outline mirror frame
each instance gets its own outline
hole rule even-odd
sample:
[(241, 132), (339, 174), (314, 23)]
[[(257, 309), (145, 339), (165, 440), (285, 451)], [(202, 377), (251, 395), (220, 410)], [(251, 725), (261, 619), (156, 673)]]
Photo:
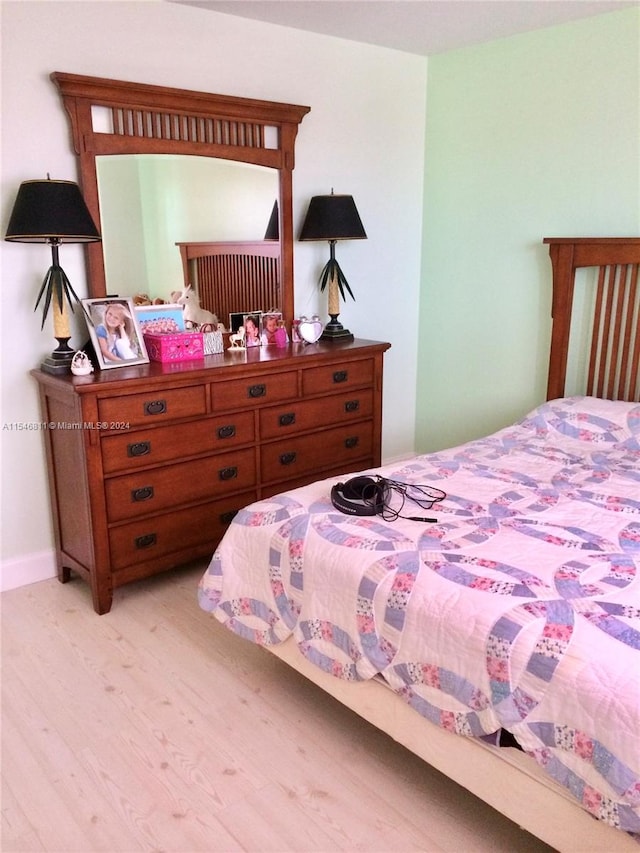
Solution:
[[(73, 147), (79, 159), (80, 182), (87, 205), (96, 223), (101, 224), (96, 163), (96, 156), (114, 154), (187, 154), (233, 160), (270, 167), (279, 170), (279, 214), (283, 315), (288, 324), (294, 319), (292, 175), (295, 164), (295, 141), (300, 123), (311, 107), (229, 96), (59, 72), (53, 72), (50, 77), (57, 87), (70, 120)], [(104, 259), (101, 243), (87, 244), (89, 297), (101, 298), (107, 295)], [(104, 132), (94, 130), (92, 111), (93, 106), (106, 107), (111, 111), (112, 130)], [(277, 128), (276, 147), (267, 147), (267, 128)]]

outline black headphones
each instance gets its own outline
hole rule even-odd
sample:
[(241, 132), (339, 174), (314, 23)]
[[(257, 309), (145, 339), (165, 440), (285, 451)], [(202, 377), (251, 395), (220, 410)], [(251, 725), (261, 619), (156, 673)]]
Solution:
[(374, 478), (366, 476), (357, 476), (343, 483), (339, 482), (333, 486), (331, 492), (331, 500), (334, 507), (344, 513), (359, 516), (373, 516), (381, 513), (385, 505), (388, 489), (385, 481), (381, 478)]
[(429, 517), (406, 516), (390, 506), (390, 493), (395, 492), (400, 502), (400, 511), (407, 499), (424, 509), (428, 509), (445, 498), (447, 493), (435, 487), (407, 484), (377, 476), (357, 476), (345, 482), (338, 482), (331, 488), (331, 500), (334, 507), (343, 513), (354, 516), (382, 516), (384, 520), (392, 521), (399, 517), (414, 521), (436, 523), (437, 519)]

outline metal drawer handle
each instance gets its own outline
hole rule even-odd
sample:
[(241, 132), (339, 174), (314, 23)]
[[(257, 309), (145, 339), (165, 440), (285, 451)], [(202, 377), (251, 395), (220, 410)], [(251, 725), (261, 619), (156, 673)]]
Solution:
[(358, 444), (360, 439), (356, 436), (352, 436), (354, 437), (350, 437), (345, 440), (345, 447), (349, 449), (355, 448)]
[(359, 400), (352, 400), (346, 402), (344, 408), (347, 413), (358, 411), (360, 406)]
[(284, 413), (279, 418), (279, 425), (283, 427), (291, 425), (295, 423), (296, 417), (295, 413)]
[(148, 548), (156, 544), (157, 540), (157, 536), (155, 533), (151, 533), (138, 537), (136, 537), (134, 541), (135, 547), (138, 549), (143, 549)]
[(333, 377), (333, 383), (341, 383), (346, 381), (348, 377), (348, 371), (344, 370), (334, 372)]
[(156, 400), (145, 403), (144, 408), (145, 415), (157, 415), (166, 413), (167, 409), (167, 405), (165, 400)]
[(281, 465), (289, 465), (295, 462), (297, 456), (296, 452), (286, 452), (288, 453), (281, 454), (279, 458)]
[(131, 498), (133, 502), (141, 502), (146, 501), (152, 498), (154, 494), (154, 490), (152, 486), (146, 486), (131, 491)]
[(224, 481), (233, 479), (238, 476), (238, 471), (237, 467), (234, 466), (221, 469), (218, 471), (219, 479)]
[(236, 435), (236, 429), (235, 425), (229, 425), (221, 427), (217, 430), (217, 435), (219, 439), (224, 439), (232, 437)]
[(231, 523), (237, 514), (238, 510), (233, 510), (220, 514), (219, 519), (221, 523), (227, 525)]
[(127, 457), (137, 457), (149, 455), (151, 451), (151, 445), (150, 441), (141, 441), (143, 442), (132, 443), (127, 446)]
[(252, 398), (257, 398), (262, 397), (266, 395), (266, 384), (257, 384), (248, 387), (248, 395)]

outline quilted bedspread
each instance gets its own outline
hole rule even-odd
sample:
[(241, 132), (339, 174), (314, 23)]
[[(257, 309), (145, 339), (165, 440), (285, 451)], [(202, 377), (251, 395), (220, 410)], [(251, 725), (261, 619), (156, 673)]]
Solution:
[(380, 469), (377, 473), (406, 483), (431, 485), (446, 490), (446, 499), (427, 512), (405, 505), (403, 514), (436, 516), (437, 524), (344, 515), (330, 501), (332, 478), (254, 504), (237, 514), (200, 583), (198, 603), (233, 631), (257, 644), (277, 644), (293, 634), (302, 655), (342, 680), (369, 679), (378, 675), (422, 716), (439, 726), (468, 737), (485, 737), (504, 729), (594, 816), (628, 832), (640, 834), (640, 404), (572, 397), (543, 404), (518, 423), (484, 439)]

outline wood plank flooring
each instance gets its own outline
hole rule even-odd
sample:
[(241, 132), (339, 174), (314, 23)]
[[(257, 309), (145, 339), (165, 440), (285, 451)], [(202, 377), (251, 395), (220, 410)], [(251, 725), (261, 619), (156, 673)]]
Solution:
[(321, 851), (492, 853), (547, 853), (551, 849), (524, 832), (343, 707), (271, 655), (233, 635), (197, 606), (196, 587), (205, 565), (197, 565), (116, 590), (112, 612), (100, 617), (93, 612), (88, 586), (76, 579), (64, 586), (54, 579), (7, 592), (2, 595), (2, 852), (94, 853), (254, 851), (258, 853)]

